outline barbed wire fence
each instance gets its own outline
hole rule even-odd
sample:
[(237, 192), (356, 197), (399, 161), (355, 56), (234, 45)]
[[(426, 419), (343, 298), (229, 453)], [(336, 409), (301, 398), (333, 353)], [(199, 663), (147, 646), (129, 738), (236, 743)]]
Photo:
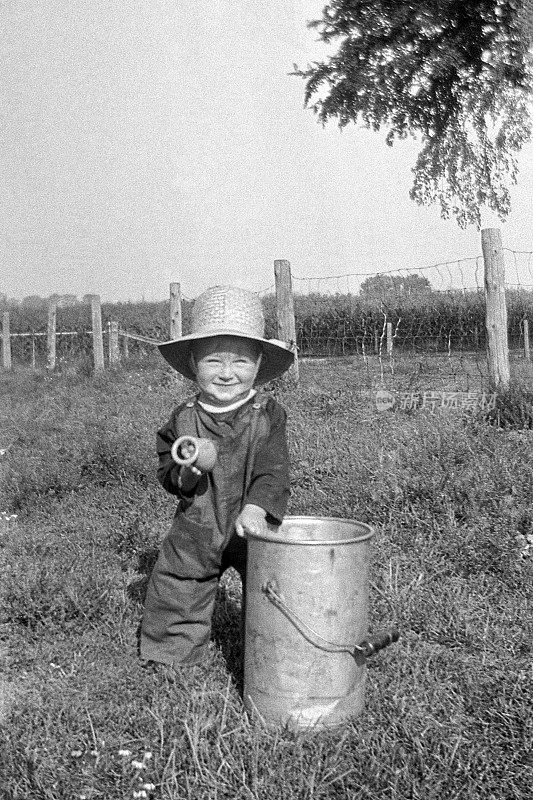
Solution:
[[(48, 360), (48, 331), (34, 330), (23, 332), (18, 331), (10, 333), (11, 343), (11, 359), (12, 363), (30, 366), (35, 369), (49, 367)], [(93, 330), (73, 331), (59, 329), (55, 331), (56, 346), (55, 351), (55, 366), (62, 366), (85, 357), (92, 360), (93, 340)], [(157, 343), (156, 339), (133, 334), (125, 330), (119, 329), (119, 335), (125, 340), (122, 344), (122, 352), (125, 359), (135, 356), (142, 356)], [(110, 324), (109, 321), (102, 331), (103, 338), (108, 342)]]
[[(488, 379), (486, 310), (483, 255), (451, 261), (445, 261), (423, 267), (390, 269), (371, 274), (361, 271), (330, 276), (306, 277), (291, 273), (294, 310), (294, 338), (300, 360), (343, 359), (363, 370), (367, 383), (376, 386), (412, 386), (427, 380), (467, 391), (485, 385)], [(106, 339), (106, 359), (109, 364), (150, 353), (157, 343), (189, 331), (189, 317), (192, 301), (178, 294), (173, 313), (179, 313), (179, 327), (172, 326), (172, 301), (129, 303), (102, 304), (102, 338)], [(513, 363), (525, 368), (529, 366), (529, 320), (533, 320), (533, 252), (503, 248), (506, 282), (508, 344)], [(37, 368), (50, 366), (50, 308), (28, 309), (11, 309), (11, 326), (6, 325), (4, 312), (3, 338), (4, 368), (6, 364), (6, 332), (10, 347), (10, 360)], [(91, 306), (81, 304), (56, 310), (58, 321), (54, 336), (54, 362), (62, 365), (79, 358), (90, 359), (94, 348)], [(275, 282), (258, 292), (264, 303), (268, 337), (280, 338)]]
[[(308, 278), (292, 273), (298, 351), (302, 360), (345, 358), (364, 364), (367, 380), (374, 385), (402, 387), (435, 383), (468, 391), (486, 386), (490, 379), (487, 357), (486, 305), (484, 279), (485, 272), (483, 255), (446, 261), (423, 267), (390, 269), (377, 273), (357, 272)], [(533, 319), (533, 252), (503, 248), (506, 279), (508, 344), (513, 367), (529, 374), (529, 321)], [(272, 286), (262, 292), (267, 305), (274, 302), (271, 296)]]

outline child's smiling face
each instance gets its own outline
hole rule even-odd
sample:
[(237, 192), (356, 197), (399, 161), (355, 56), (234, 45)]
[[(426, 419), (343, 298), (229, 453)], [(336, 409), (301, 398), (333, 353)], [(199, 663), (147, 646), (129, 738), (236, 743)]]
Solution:
[(223, 406), (229, 405), (245, 397), (253, 387), (261, 361), (261, 346), (254, 341), (232, 336), (219, 336), (196, 341), (192, 347), (191, 360), (192, 366), (201, 395), (201, 399), (212, 405)]

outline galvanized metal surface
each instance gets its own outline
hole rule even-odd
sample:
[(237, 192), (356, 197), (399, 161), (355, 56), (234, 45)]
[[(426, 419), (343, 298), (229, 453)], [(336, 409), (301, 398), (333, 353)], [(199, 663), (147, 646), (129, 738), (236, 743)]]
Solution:
[[(301, 729), (335, 726), (361, 713), (363, 707), (366, 670), (364, 655), (355, 649), (352, 653), (318, 646), (322, 642), (360, 642), (368, 635), (368, 570), (372, 529), (364, 523), (336, 518), (287, 517), (279, 530), (262, 537), (248, 536), (244, 688), (244, 701), (248, 709), (259, 714), (266, 722)], [(282, 604), (272, 603), (272, 596), (282, 598)]]

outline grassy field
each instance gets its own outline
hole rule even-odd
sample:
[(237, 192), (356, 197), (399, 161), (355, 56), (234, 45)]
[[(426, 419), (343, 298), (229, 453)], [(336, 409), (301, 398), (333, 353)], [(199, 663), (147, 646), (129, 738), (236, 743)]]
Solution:
[[(374, 377), (356, 361), (302, 363), (300, 388), (274, 387), (289, 413), (293, 487), (290, 513), (352, 517), (376, 526), (371, 578), (380, 591), (372, 597), (371, 617), (376, 629), (391, 622), (390, 602), (403, 637), (370, 661), (366, 713), (340, 729), (306, 736), (269, 728), (244, 713), (238, 691), (240, 661), (238, 580), (228, 572), (219, 593), (209, 664), (179, 676), (175, 685), (141, 668), (135, 652), (147, 570), (173, 514), (173, 501), (155, 482), (154, 432), (184, 392), (167, 368), (155, 360), (95, 377), (73, 368), (52, 376), (19, 369), (0, 377), (0, 512), (18, 514), (17, 523), (0, 527), (2, 690), (2, 797), (6, 800), (123, 800), (130, 798), (301, 800), (529, 798), (532, 784), (532, 639), (533, 549), (525, 549), (533, 528), (533, 431), (503, 430), (457, 412), (377, 412), (371, 397)], [(401, 388), (467, 388), (446, 383), (434, 361), (429, 367), (395, 375)]]

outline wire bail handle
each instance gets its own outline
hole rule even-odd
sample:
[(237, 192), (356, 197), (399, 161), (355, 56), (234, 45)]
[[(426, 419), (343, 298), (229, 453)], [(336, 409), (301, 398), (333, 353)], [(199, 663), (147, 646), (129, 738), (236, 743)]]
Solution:
[(333, 642), (323, 637), (314, 630), (286, 604), (274, 580), (270, 579), (263, 585), (262, 590), (270, 602), (281, 611), (301, 634), (308, 641), (316, 647), (327, 652), (347, 652), (355, 658), (358, 653), (366, 657), (370, 657), (382, 649), (398, 641), (400, 635), (397, 629), (381, 632), (367, 638), (358, 644)]

